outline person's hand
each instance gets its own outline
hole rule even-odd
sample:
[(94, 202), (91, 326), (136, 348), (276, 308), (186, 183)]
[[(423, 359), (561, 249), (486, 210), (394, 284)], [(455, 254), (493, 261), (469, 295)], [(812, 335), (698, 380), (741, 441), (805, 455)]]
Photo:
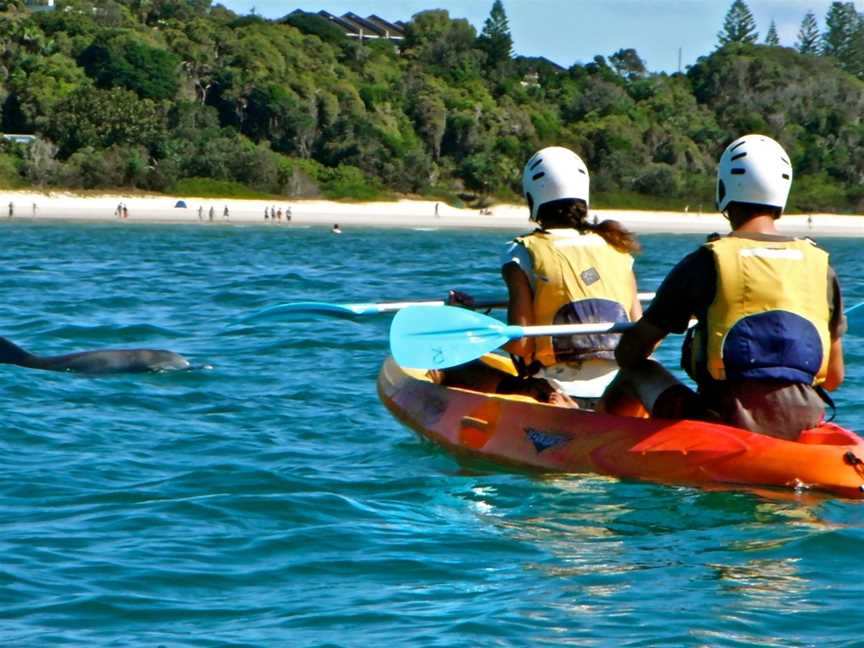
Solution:
[(446, 302), (448, 305), (461, 307), (471, 309), (475, 308), (475, 300), (473, 296), (466, 292), (455, 290), (450, 290)]

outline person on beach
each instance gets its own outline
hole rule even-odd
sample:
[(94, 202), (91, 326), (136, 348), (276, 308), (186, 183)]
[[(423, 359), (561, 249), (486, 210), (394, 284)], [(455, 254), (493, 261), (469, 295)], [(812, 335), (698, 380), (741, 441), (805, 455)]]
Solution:
[(209, 221), (213, 221), (214, 220), (215, 212), (215, 208), (211, 205), (208, 213)]
[(123, 217), (124, 219), (128, 219), (128, 208), (126, 204), (124, 203), (122, 206)]
[(269, 218), (269, 208), (265, 206), (264, 213), (264, 219), (266, 222)]
[(223, 220), (230, 220), (229, 215), (229, 209), (227, 205), (224, 206), (223, 215)]
[(11, 218), (14, 216), (14, 205), (12, 201), (10, 201), (8, 205), (8, 217)]
[(198, 217), (199, 221), (203, 221), (203, 205), (199, 205), (198, 212)]
[(341, 234), (342, 232), (338, 224), (334, 224), (331, 230), (331, 233), (336, 234)]
[(292, 210), (291, 205), (287, 206), (285, 212), (286, 218), (286, 222), (290, 222), (292, 218)]
[[(793, 440), (804, 430), (817, 426), (824, 417), (824, 404), (830, 400), (824, 390), (835, 390), (844, 380), (842, 337), (846, 327), (839, 284), (827, 253), (809, 239), (783, 236), (774, 227), (786, 204), (792, 182), (792, 169), (786, 151), (768, 136), (750, 134), (730, 143), (718, 162), (716, 194), (717, 207), (729, 221), (733, 232), (726, 236), (712, 235), (704, 245), (684, 258), (668, 274), (642, 318), (622, 336), (615, 355), (622, 369), (604, 397), (609, 412), (634, 415), (643, 406), (652, 416), (719, 421), (756, 432)], [(684, 333), (692, 316), (699, 322), (687, 334), (682, 350), (682, 366), (699, 388), (694, 393), (648, 356), (670, 332)]]
[[(580, 157), (570, 149), (554, 146), (540, 150), (528, 160), (523, 173), (523, 192), (536, 230), (509, 242), (501, 261), (503, 278), (508, 290), (508, 323), (524, 326), (600, 322), (626, 322), (638, 319), (642, 313), (637, 293), (632, 254), (640, 249), (634, 235), (615, 221), (591, 222), (588, 217), (590, 179), (588, 170)], [(614, 351), (618, 340), (616, 333), (516, 339), (504, 347), (514, 356), (519, 374), (518, 378), (507, 377), (478, 362), (444, 371), (440, 379), (443, 384), (468, 387), (498, 393), (527, 393), (540, 400), (573, 405), (566, 394), (569, 382), (591, 378), (598, 394), (615, 375)], [(474, 299), (454, 290), (449, 301), (471, 307)]]
[(277, 211), (277, 220), (281, 220), (282, 216), (282, 210), (280, 206)]

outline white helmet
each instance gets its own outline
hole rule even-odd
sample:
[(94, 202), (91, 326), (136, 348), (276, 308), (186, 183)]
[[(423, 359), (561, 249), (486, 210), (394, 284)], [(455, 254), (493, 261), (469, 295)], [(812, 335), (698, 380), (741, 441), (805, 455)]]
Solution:
[(531, 206), (531, 220), (535, 219), (539, 207), (543, 204), (553, 201), (565, 199), (579, 199), (589, 203), (589, 175), (586, 165), (576, 153), (564, 147), (553, 146), (542, 149), (533, 155), (526, 164), (523, 173), (523, 194)]
[(767, 136), (756, 134), (750, 134), (737, 139), (728, 146), (720, 158), (717, 174), (716, 203), (719, 211), (724, 213), (730, 201), (779, 207), (782, 213), (787, 201), (792, 181), (792, 168), (787, 154), (779, 143)]

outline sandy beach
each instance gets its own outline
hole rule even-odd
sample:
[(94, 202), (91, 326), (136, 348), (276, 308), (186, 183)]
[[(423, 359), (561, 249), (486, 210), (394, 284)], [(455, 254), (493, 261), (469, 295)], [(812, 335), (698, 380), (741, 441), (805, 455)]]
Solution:
[[(521, 205), (497, 204), (490, 208), (491, 213), (481, 214), (477, 209), (458, 209), (441, 202), (418, 200), (403, 200), (391, 202), (349, 203), (318, 200), (275, 201), (115, 194), (111, 195), (86, 196), (56, 192), (0, 191), (0, 217), (7, 218), (11, 212), (12, 218), (81, 221), (118, 221), (137, 223), (265, 224), (289, 226), (303, 225), (329, 227), (338, 224), (342, 230), (353, 227), (460, 228), (488, 228), (520, 230), (529, 228), (526, 208)], [(715, 213), (591, 209), (590, 213), (601, 219), (617, 219), (635, 232), (704, 233), (728, 231), (728, 224), (720, 214)], [(791, 234), (807, 234), (815, 236), (864, 236), (864, 215), (811, 214), (807, 215), (784, 215), (778, 222), (778, 229)], [(282, 210), (281, 221), (265, 220), (265, 210)], [(128, 211), (128, 219), (118, 218), (118, 207), (122, 203)], [(291, 222), (286, 221), (285, 212), (291, 208)]]

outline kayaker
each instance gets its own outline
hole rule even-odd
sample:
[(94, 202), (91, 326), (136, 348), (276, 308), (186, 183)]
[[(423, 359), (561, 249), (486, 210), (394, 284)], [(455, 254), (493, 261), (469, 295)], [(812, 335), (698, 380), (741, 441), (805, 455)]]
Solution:
[[(774, 228), (785, 207), (792, 182), (792, 168), (786, 151), (768, 136), (752, 134), (733, 141), (722, 154), (717, 170), (716, 205), (729, 221), (733, 232), (726, 236), (712, 235), (706, 243), (677, 264), (665, 279), (641, 320), (622, 336), (615, 355), (622, 369), (605, 396), (607, 411), (630, 414), (636, 398), (654, 417), (716, 420), (757, 432), (794, 440), (804, 430), (818, 425), (824, 416), (824, 390), (835, 390), (844, 380), (842, 337), (846, 327), (839, 284), (826, 252), (810, 240), (782, 235)], [(692, 316), (699, 322), (686, 336), (682, 352), (682, 366), (699, 387), (696, 394), (657, 363), (648, 359), (657, 344), (671, 332), (684, 333)]]
[[(523, 174), (523, 192), (537, 230), (509, 242), (502, 258), (502, 275), (508, 290), (508, 322), (522, 326), (617, 321), (636, 321), (642, 313), (637, 293), (632, 254), (640, 248), (634, 236), (615, 221), (589, 222), (588, 215), (590, 178), (586, 165), (577, 154), (566, 148), (554, 146), (537, 151), (527, 162)], [(562, 337), (522, 338), (509, 343), (506, 348), (517, 360), (520, 378), (500, 380), (500, 375), (483, 382), (486, 389), (521, 393), (530, 378), (552, 379), (567, 392), (567, 382), (586, 378), (596, 380), (594, 388), (598, 396), (617, 371), (614, 356), (618, 335), (599, 334)], [(446, 372), (445, 384), (457, 384), (462, 377), (468, 385), (482, 380), (475, 363), (467, 374), (457, 369)], [(464, 293), (457, 293), (452, 301), (471, 306)]]

